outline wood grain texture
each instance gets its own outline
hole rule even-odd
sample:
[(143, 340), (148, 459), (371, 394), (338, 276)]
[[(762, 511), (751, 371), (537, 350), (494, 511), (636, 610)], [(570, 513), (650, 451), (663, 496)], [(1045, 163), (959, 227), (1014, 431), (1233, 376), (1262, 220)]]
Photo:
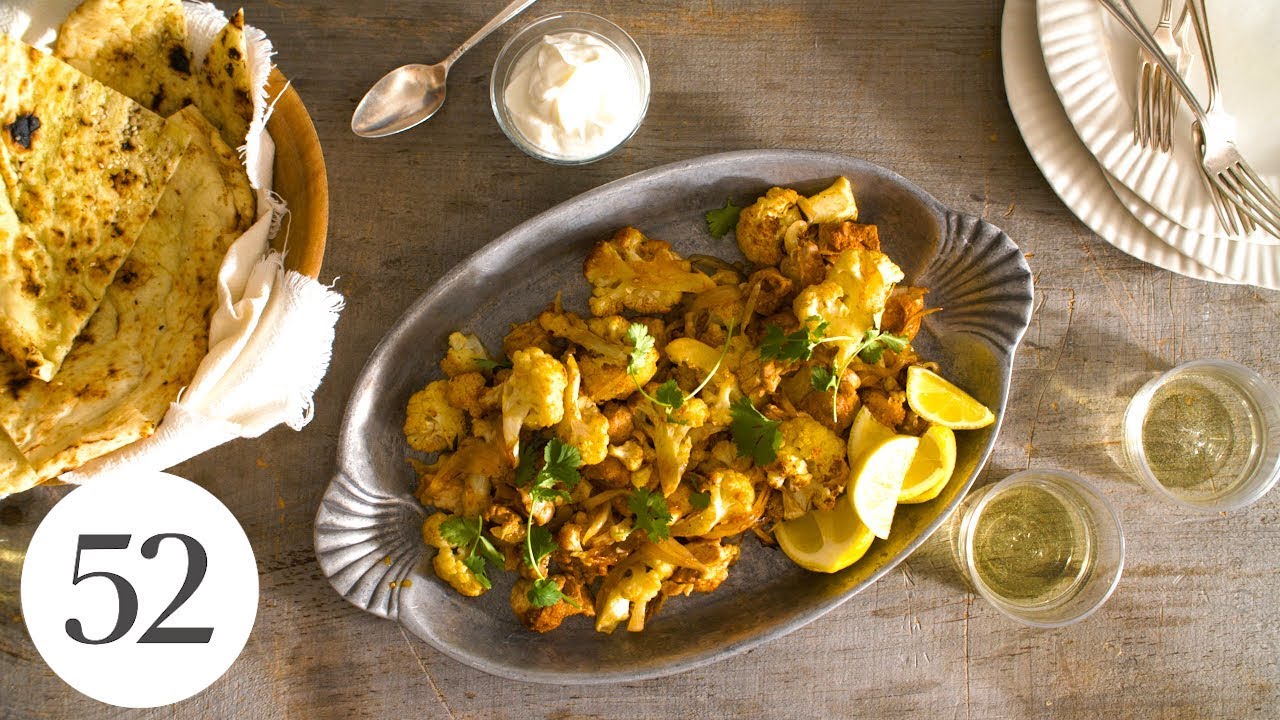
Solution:
[[(332, 216), (323, 276), (348, 297), (329, 374), (317, 397), (316, 419), (303, 432), (280, 430), (219, 448), (174, 470), (211, 490), (240, 518), (258, 556), (262, 599), (254, 634), (234, 667), (207, 691), (173, 707), (133, 712), (96, 705), (65, 686), (40, 660), (21, 623), (17, 591), (22, 555), (35, 526), (66, 488), (41, 488), (0, 503), (0, 718), (595, 718), (847, 717), (908, 718), (1269, 718), (1280, 701), (1280, 612), (1276, 611), (1280, 492), (1227, 517), (1196, 517), (1163, 503), (1129, 478), (1119, 465), (1119, 421), (1128, 398), (1150, 376), (1181, 361), (1202, 357), (1234, 358), (1280, 383), (1280, 294), (1197, 282), (1139, 263), (1092, 235), (1056, 198), (1028, 155), (1005, 103), (999, 56), (1000, 0), (793, 0), (598, 0), (589, 7), (632, 32), (649, 59), (654, 91), (646, 123), (620, 154), (580, 169), (551, 167), (523, 155), (505, 140), (488, 109), (487, 75), (503, 39), (534, 16), (584, 5), (545, 0), (464, 56), (451, 72), (448, 102), (438, 116), (414, 131), (376, 142), (349, 133), (350, 113), (366, 88), (394, 65), (442, 58), (501, 6), (497, 0), (444, 0), (421, 4), (375, 0), (250, 0), (245, 16), (272, 36), (279, 63), (310, 111), (331, 169)], [(712, 152), (755, 147), (800, 147), (847, 153), (894, 169), (955, 209), (982, 217), (1006, 229), (1028, 254), (1038, 295), (1034, 320), (1018, 356), (1004, 430), (980, 484), (1028, 467), (1061, 468), (1090, 478), (1118, 508), (1129, 538), (1126, 574), (1110, 602), (1085, 623), (1051, 632), (1015, 625), (965, 588), (941, 536), (867, 591), (804, 629), (738, 657), (671, 678), (614, 686), (568, 689), (509, 683), (460, 666), (390, 623), (352, 608), (329, 588), (313, 558), (312, 519), (333, 460), (342, 408), (365, 358), (398, 315), (452, 265), (510, 227), (561, 201), (636, 170)]]

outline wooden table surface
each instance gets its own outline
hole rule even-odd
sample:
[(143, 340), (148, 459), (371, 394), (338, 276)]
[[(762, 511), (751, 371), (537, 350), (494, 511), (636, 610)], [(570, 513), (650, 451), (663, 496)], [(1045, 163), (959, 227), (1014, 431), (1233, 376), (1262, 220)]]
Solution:
[[(96, 704), (62, 683), (42, 661), (22, 625), (17, 584), (25, 547), (38, 523), (65, 489), (38, 489), (0, 503), (0, 718), (633, 718), (672, 717), (1091, 718), (1276, 717), (1278, 688), (1280, 492), (1227, 516), (1199, 516), (1178, 510), (1137, 485), (1118, 465), (1118, 422), (1130, 395), (1155, 373), (1184, 360), (1217, 356), (1243, 362), (1278, 382), (1280, 294), (1190, 280), (1138, 262), (1106, 244), (1075, 219), (1039, 174), (1018, 134), (1005, 99), (999, 48), (1000, 0), (821, 1), (716, 0), (545, 0), (465, 56), (452, 70), (448, 103), (437, 117), (413, 132), (378, 141), (357, 139), (347, 125), (362, 91), (393, 65), (443, 57), (497, 10), (499, 1), (248, 0), (245, 17), (274, 39), (278, 63), (307, 102), (324, 146), (333, 204), (324, 273), (347, 298), (329, 373), (316, 398), (316, 419), (300, 433), (286, 429), (223, 446), (174, 470), (212, 490), (243, 523), (257, 555), (262, 598), (255, 630), (237, 663), (207, 691), (172, 707), (134, 712)], [(803, 629), (732, 659), (674, 677), (613, 686), (562, 688), (508, 682), (462, 666), (390, 623), (353, 608), (328, 586), (313, 557), (312, 520), (330, 472), (344, 403), (368, 354), (397, 317), (449, 267), (512, 226), (591, 187), (655, 165), (718, 151), (762, 147), (822, 149), (864, 158), (908, 177), (947, 205), (997, 223), (1022, 245), (1036, 277), (1036, 312), (1017, 359), (1004, 430), (979, 484), (1028, 468), (1061, 468), (1092, 479), (1117, 507), (1127, 530), (1128, 556), (1123, 582), (1107, 604), (1086, 622), (1051, 632), (1015, 625), (965, 588), (940, 536), (865, 592)], [(536, 14), (583, 7), (607, 16), (632, 33), (648, 56), (654, 89), (643, 128), (617, 156), (584, 168), (555, 168), (519, 154), (497, 128), (488, 105), (488, 72), (504, 38)]]

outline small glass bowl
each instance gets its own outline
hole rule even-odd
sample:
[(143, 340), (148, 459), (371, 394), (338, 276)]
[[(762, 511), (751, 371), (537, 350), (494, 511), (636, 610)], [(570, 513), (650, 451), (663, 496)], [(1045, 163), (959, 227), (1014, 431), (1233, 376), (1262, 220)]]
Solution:
[[(1131, 472), (1157, 493), (1183, 507), (1213, 513), (1240, 509), (1262, 498), (1280, 479), (1280, 392), (1255, 371), (1237, 363), (1221, 360), (1199, 360), (1184, 363), (1151, 380), (1135, 394), (1127, 409), (1123, 421), (1123, 446)], [(1148, 421), (1154, 412), (1164, 425), (1151, 428), (1153, 448), (1149, 450), (1143, 443)], [(1208, 418), (1216, 419), (1219, 428), (1229, 428), (1224, 438), (1205, 431)], [(1174, 452), (1168, 460), (1159, 456), (1161, 441)], [(1171, 473), (1183, 469), (1183, 477), (1174, 478)], [(1195, 445), (1196, 451), (1188, 453), (1187, 445)]]
[[(533, 21), (510, 38), (498, 53), (491, 76), (490, 87), (491, 106), (499, 126), (513, 144), (528, 155), (552, 164), (565, 165), (579, 165), (594, 162), (613, 154), (630, 140), (642, 123), (648, 108), (650, 96), (650, 78), (646, 61), (642, 52), (632, 37), (615, 24), (604, 18), (587, 12), (567, 11), (544, 16)], [(598, 153), (585, 157), (561, 155), (546, 151), (530, 142), (513, 122), (506, 106), (505, 91), (511, 72), (520, 58), (544, 36), (562, 32), (583, 32), (594, 36), (612, 46), (622, 57), (633, 73), (641, 95), (635, 123), (616, 144)]]
[(1124, 568), (1125, 538), (1118, 514), (1104, 496), (1082, 479), (1067, 472), (1037, 469), (1019, 472), (969, 494), (960, 506), (952, 526), (952, 549), (963, 574), (977, 593), (1006, 616), (1034, 627), (1051, 628), (1068, 625), (1086, 618), (1103, 605), (1117, 587)]

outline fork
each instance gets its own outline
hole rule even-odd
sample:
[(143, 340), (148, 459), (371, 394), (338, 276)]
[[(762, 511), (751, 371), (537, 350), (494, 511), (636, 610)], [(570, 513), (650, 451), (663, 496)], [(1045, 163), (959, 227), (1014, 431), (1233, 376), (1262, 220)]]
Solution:
[[(1232, 184), (1240, 182), (1230, 164), (1240, 156), (1233, 143), (1222, 144), (1221, 136), (1215, 137), (1204, 130), (1211, 123), (1234, 130), (1234, 118), (1228, 114), (1220, 102), (1219, 82), (1203, 0), (1188, 0), (1192, 23), (1200, 47), (1208, 83), (1208, 102), (1205, 109), (1206, 121), (1193, 123), (1193, 137), (1203, 149), (1206, 171), (1218, 167), (1218, 182), (1209, 182), (1210, 195), (1220, 222), (1234, 235), (1248, 235), (1254, 228), (1254, 222), (1241, 203), (1233, 202), (1226, 194), (1243, 195), (1241, 189)], [(1248, 179), (1265, 189), (1267, 187), (1254, 175)], [(1245, 166), (1245, 170), (1251, 174), (1252, 170)]]
[[(1099, 0), (1151, 55), (1169, 77), (1173, 87), (1187, 104), (1195, 118), (1193, 129), (1197, 142), (1201, 169), (1223, 224), (1238, 236), (1251, 230), (1245, 219), (1251, 220), (1276, 237), (1280, 237), (1280, 200), (1241, 156), (1234, 142), (1234, 119), (1217, 104), (1213, 116), (1207, 113), (1168, 58), (1162, 53), (1151, 34), (1139, 20), (1129, 0)], [(1202, 0), (1188, 0), (1202, 53), (1211, 57)], [(1216, 98), (1216, 69), (1206, 57), (1207, 73), (1210, 77), (1211, 98)]]
[[(1173, 118), (1176, 111), (1175, 99), (1170, 80), (1162, 69), (1145, 49), (1139, 47), (1140, 70), (1138, 75), (1137, 100), (1134, 116), (1134, 142), (1142, 147), (1153, 147), (1166, 152), (1171, 148)], [(1158, 22), (1152, 34), (1161, 51), (1183, 72), (1189, 59), (1175, 40), (1172, 24), (1172, 0), (1163, 0)]]

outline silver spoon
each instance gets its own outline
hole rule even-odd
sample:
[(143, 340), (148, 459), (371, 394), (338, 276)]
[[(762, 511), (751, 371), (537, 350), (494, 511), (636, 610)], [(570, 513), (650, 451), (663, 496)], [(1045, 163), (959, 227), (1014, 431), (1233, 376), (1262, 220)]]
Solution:
[(372, 86), (359, 103), (352, 117), (351, 126), (353, 133), (363, 137), (384, 137), (410, 129), (434, 115), (444, 103), (447, 75), (452, 64), (468, 50), (500, 26), (532, 4), (536, 0), (514, 0), (441, 62), (433, 65), (411, 64), (394, 69)]

